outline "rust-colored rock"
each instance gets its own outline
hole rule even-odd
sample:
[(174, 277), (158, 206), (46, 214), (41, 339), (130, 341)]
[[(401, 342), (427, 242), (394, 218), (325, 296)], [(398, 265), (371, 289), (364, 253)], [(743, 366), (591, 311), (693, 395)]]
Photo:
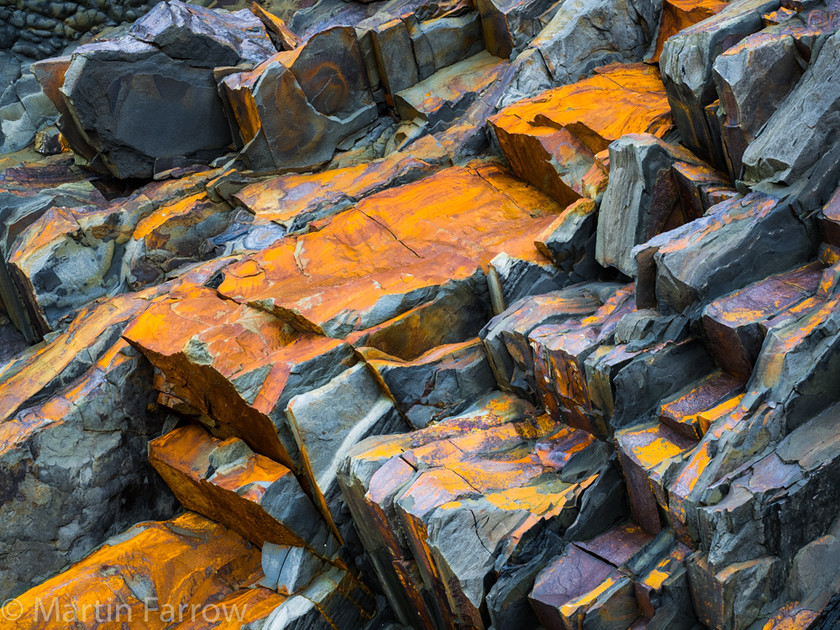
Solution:
[(596, 197), (601, 184), (587, 180), (586, 176), (596, 163), (595, 155), (606, 149), (609, 143), (628, 133), (651, 133), (661, 138), (671, 129), (670, 111), (663, 86), (656, 68), (640, 64), (615, 64), (598, 69), (595, 76), (544, 93), (539, 96), (519, 102), (504, 109), (490, 121), (501, 148), (516, 174), (539, 188), (563, 205), (567, 205), (582, 197)]
[(309, 497), (305, 494), (290, 469), (261, 455), (254, 454), (241, 440), (234, 438), (222, 441), (211, 436), (199, 426), (193, 425), (176, 429), (149, 443), (149, 460), (171, 488), (184, 507), (215, 519), (261, 548), (265, 542), (306, 547), (321, 556), (329, 558), (335, 553), (336, 546)]
[(691, 0), (666, 0), (663, 4), (655, 51), (649, 61), (654, 63), (658, 62), (666, 40), (679, 32), (718, 13), (727, 6), (727, 3), (717, 0), (705, 0), (698, 2)]

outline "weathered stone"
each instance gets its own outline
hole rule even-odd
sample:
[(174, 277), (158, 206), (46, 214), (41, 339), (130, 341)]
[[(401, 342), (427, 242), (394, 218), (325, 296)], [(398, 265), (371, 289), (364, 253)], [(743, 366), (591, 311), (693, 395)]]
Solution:
[(338, 340), (296, 333), (283, 326), (271, 315), (218, 297), (213, 291), (201, 288), (180, 299), (162, 300), (152, 305), (124, 331), (125, 338), (147, 356), (164, 375), (170, 392), (190, 404), (218, 438), (239, 437), (258, 453), (265, 455), (299, 473), (302, 469), (295, 441), (284, 412), (289, 400), (296, 395), (324, 384), (344, 370), (353, 359), (351, 346)]
[(681, 31), (697, 23), (705, 20), (717, 14), (726, 7), (728, 3), (717, 0), (706, 0), (699, 2), (680, 0), (666, 0), (663, 4), (656, 45), (652, 55), (647, 61), (658, 62), (660, 58), (664, 45), (667, 40)]
[(833, 31), (837, 29), (837, 17), (817, 10), (789, 20), (780, 25), (769, 27), (742, 40), (715, 60), (713, 67), (714, 77), (725, 118), (723, 124), (723, 138), (732, 175), (739, 178), (743, 167), (741, 159), (746, 148), (759, 134), (760, 130), (793, 89), (803, 73), (803, 67), (810, 59), (812, 50)]
[(706, 171), (714, 187), (726, 182), (684, 148), (668, 144), (650, 134), (628, 134), (610, 145), (610, 179), (599, 209), (596, 249), (596, 258), (603, 266), (613, 266), (629, 276), (636, 276), (636, 266), (632, 251), (633, 247), (648, 240), (657, 234), (672, 229), (702, 216), (693, 205), (684, 204), (677, 185), (674, 169), (680, 164)]
[[(98, 298), (116, 293), (127, 285), (135, 290), (164, 280), (163, 275), (185, 264), (204, 259), (200, 250), (205, 238), (220, 229), (227, 219), (226, 213), (215, 214), (222, 206), (210, 202), (204, 194), (196, 194), (217, 172), (205, 171), (180, 179), (153, 183), (141, 188), (129, 197), (112, 203), (75, 207), (67, 201), (40, 214), (32, 214), (12, 228), (24, 226), (27, 220), (36, 219), (17, 235), (15, 246), (8, 253), (9, 271), (37, 328), (44, 331), (59, 329), (83, 307)], [(183, 234), (193, 221), (196, 227), (190, 233)]]
[(412, 426), (419, 429), (439, 420), (459, 413), (474, 400), (486, 394), (497, 385), (487, 360), (483, 344), (478, 338), (461, 343), (451, 344), (434, 348), (413, 360), (402, 360), (366, 347), (358, 350), (364, 354), (366, 363), (378, 372), (389, 393)]
[(820, 219), (821, 226), (824, 240), (831, 245), (836, 246), (840, 246), (840, 188), (832, 196), (822, 209)]
[(584, 360), (602, 344), (610, 340), (614, 332), (617, 321), (624, 315), (635, 308), (631, 286), (620, 289), (601, 306), (592, 316), (556, 325), (538, 326), (528, 336), (534, 363), (535, 382), (540, 400), (548, 412), (572, 426), (586, 431), (600, 437), (606, 437), (608, 432), (602, 416), (593, 406), (586, 380)]
[[(80, 136), (97, 154), (91, 165), (120, 178), (149, 177), (156, 173), (156, 161), (166, 159), (209, 160), (223, 153), (230, 142), (230, 135), (211, 69), (220, 65), (235, 65), (242, 61), (259, 61), (269, 56), (274, 50), (259, 20), (250, 13), (225, 15), (172, 0), (135, 24), (129, 34), (118, 39), (91, 43), (75, 50), (60, 89), (77, 131), (67, 136), (72, 148), (76, 149), (75, 138)], [(83, 156), (90, 151), (81, 145), (78, 149)], [(262, 42), (252, 36), (262, 32)]]
[(267, 543), (293, 545), (306, 548), (322, 557), (331, 558), (337, 547), (314, 505), (302, 489), (289, 469), (263, 456), (254, 454), (243, 442), (234, 438), (224, 441), (215, 439), (199, 426), (192, 425), (177, 429), (149, 443), (149, 461), (168, 484), (184, 507), (215, 519), (260, 547)]
[(445, 127), (466, 110), (504, 71), (508, 65), (486, 51), (477, 54), (438, 71), (421, 81), (395, 94), (394, 99), (397, 110), (403, 120), (420, 120), (428, 124), (429, 131), (433, 133)]
[(700, 439), (709, 428), (706, 412), (734, 396), (743, 389), (744, 381), (725, 372), (717, 371), (707, 377), (689, 385), (667, 401), (663, 402), (659, 414), (659, 422), (689, 440)]
[(747, 36), (760, 30), (763, 26), (761, 15), (779, 8), (779, 0), (739, 0), (730, 4), (719, 13), (681, 31), (665, 42), (660, 59), (660, 68), (675, 122), (680, 131), (682, 141), (691, 151), (719, 168), (727, 167), (722, 147), (714, 138), (705, 113), (705, 107), (713, 102), (716, 97), (713, 75), (713, 65), (717, 57)]
[(594, 200), (583, 198), (567, 207), (544, 232), (536, 237), (535, 245), (539, 251), (552, 260), (554, 264), (569, 275), (570, 280), (574, 283), (590, 279), (595, 275), (596, 264), (594, 259), (595, 234), (597, 219), (597, 206)]
[(454, 15), (444, 14), (428, 20), (419, 20), (416, 13), (407, 20), (408, 31), (413, 49), (420, 80), (431, 76), (436, 72), (461, 60), (476, 54), (484, 48), (481, 23), (478, 13), (469, 11)]
[(618, 287), (610, 285), (601, 287), (593, 282), (547, 294), (523, 298), (489, 321), (480, 334), (486, 348), (488, 359), (501, 389), (513, 389), (526, 396), (535, 391), (533, 361), (527, 337), (537, 326), (558, 323), (575, 318), (582, 318), (595, 312), (609, 295), (608, 291)]
[(494, 0), (479, 0), (476, 4), (480, 14), (484, 40), (488, 51), (497, 57), (508, 58), (522, 49), (542, 30), (547, 13), (551, 15), (553, 9), (560, 8), (549, 0), (532, 0), (528, 2), (510, 2)]
[[(480, 267), (501, 251), (534, 261), (542, 258), (533, 247), (532, 231), (540, 230), (560, 208), (544, 196), (515, 179), (504, 169), (493, 164), (470, 167), (452, 167), (422, 181), (374, 194), (317, 231), (287, 240), (281, 245), (225, 269), (225, 278), (218, 290), (222, 295), (269, 311), (298, 328), (339, 336), (379, 324), (432, 299), (444, 286), (484, 281)], [(323, 297), (315, 304), (308, 297), (317, 291)]]
[(376, 108), (370, 93), (364, 62), (353, 29), (349, 27), (334, 27), (318, 33), (295, 50), (278, 53), (249, 72), (229, 75), (221, 81), (224, 93), (230, 104), (245, 157), (253, 168), (259, 170), (307, 170), (325, 163), (331, 159), (338, 143), (376, 119)]
[(407, 428), (393, 403), (385, 394), (364, 363), (360, 363), (334, 378), (321, 387), (296, 396), (290, 400), (286, 412), (298, 449), (305, 473), (308, 478), (316, 503), (340, 540), (345, 540), (352, 524), (343, 517), (345, 506), (336, 477), (338, 465), (345, 452), (358, 442), (370, 436), (400, 432)]
[(498, 143), (516, 174), (545, 192), (565, 206), (584, 196), (595, 198), (602, 189), (597, 179), (588, 182), (587, 175), (596, 163), (595, 155), (606, 149), (611, 142), (628, 133), (651, 133), (658, 136), (664, 136), (672, 126), (664, 89), (655, 68), (638, 64), (617, 64), (597, 69), (594, 77), (548, 91), (536, 97), (511, 105), (490, 119)]
[(750, 376), (768, 329), (785, 321), (796, 315), (798, 306), (816, 293), (823, 269), (819, 263), (812, 263), (788, 272), (773, 276), (712, 302), (704, 309), (702, 323), (709, 347), (718, 364), (731, 373), (745, 380)]
[[(164, 628), (184, 610), (202, 611), (238, 589), (250, 585), (260, 568), (260, 552), (235, 533), (199, 515), (189, 512), (170, 521), (141, 523), (110, 539), (102, 547), (61, 574), (28, 591), (18, 599), (18, 622), (34, 628), (49, 628), (55, 623), (78, 623), (93, 627), (101, 626), (101, 620), (122, 624), (131, 619), (145, 619), (151, 628)], [(283, 597), (276, 595), (277, 606)]]
[[(85, 372), (43, 402), (26, 406), (6, 418), (0, 431), (0, 472), (4, 490), (0, 499), (0, 511), (4, 525), (0, 535), (0, 553), (5, 567), (0, 576), (0, 595), (10, 598), (54, 575), (67, 564), (79, 560), (111, 534), (145, 518), (168, 518), (176, 505), (146, 464), (146, 441), (159, 434), (168, 418), (153, 408), (154, 394), (146, 386), (152, 374), (147, 362), (118, 340)], [(0, 379), (0, 392), (10, 384), (8, 369)], [(41, 371), (47, 370), (44, 356), (34, 364)], [(50, 367), (60, 370), (60, 363), (55, 360)]]
[(590, 74), (597, 67), (616, 62), (634, 62), (641, 61), (654, 38), (660, 14), (660, 5), (642, 0), (634, 2), (626, 0), (600, 0), (593, 2), (575, 1), (562, 3), (550, 21), (530, 44), (530, 48), (539, 51), (553, 84), (568, 84)]
[[(638, 292), (650, 295), (655, 284), (656, 300), (681, 313), (693, 305), (700, 305), (737, 288), (802, 263), (810, 257), (813, 247), (806, 228), (789, 205), (759, 193), (751, 193), (745, 197), (725, 201), (711, 208), (706, 215), (672, 231), (664, 233), (637, 247)], [(773, 256), (762, 255), (769, 251), (775, 252)], [(741, 265), (738, 260), (750, 261)]]
[(744, 179), (752, 182), (765, 181), (776, 184), (790, 184), (807, 173), (832, 145), (831, 125), (828, 121), (834, 119), (840, 106), (837, 95), (835, 71), (840, 53), (840, 34), (836, 33), (827, 39), (816, 58), (783, 103), (770, 118), (756, 140), (747, 147), (743, 155)]

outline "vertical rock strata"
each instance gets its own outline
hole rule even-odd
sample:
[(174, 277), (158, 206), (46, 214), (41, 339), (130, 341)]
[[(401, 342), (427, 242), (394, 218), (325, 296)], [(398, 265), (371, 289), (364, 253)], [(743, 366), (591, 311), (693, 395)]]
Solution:
[[(13, 66), (0, 103), (1, 143), (8, 148), (39, 126), (36, 150), (0, 155), (0, 594), (2, 618), (16, 628), (326, 630), (425, 629), (748, 630), (827, 629), (837, 622), (840, 585), (840, 172), (837, 3), (791, 1), (417, 0), (196, 5), (166, 0), (135, 21), (33, 65), (28, 80)], [(53, 23), (0, 8), (0, 39), (19, 54), (24, 40), (40, 45), (76, 8), (56, 5)], [(22, 21), (35, 34), (13, 38), (2, 26)]]

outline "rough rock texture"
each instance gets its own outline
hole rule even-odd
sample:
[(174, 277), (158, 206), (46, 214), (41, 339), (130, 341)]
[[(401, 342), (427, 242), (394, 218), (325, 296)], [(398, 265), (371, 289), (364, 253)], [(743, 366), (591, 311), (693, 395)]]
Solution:
[[(33, 66), (41, 93), (15, 56), (1, 66), (0, 123), (6, 148), (27, 146), (35, 125), (46, 125), (33, 146), (0, 157), (0, 598), (15, 597), (0, 612), (14, 627), (191, 630), (585, 629), (590, 630), (772, 630), (831, 627), (839, 615), (838, 415), (840, 408), (840, 182), (836, 76), (838, 6), (809, 0), (702, 2), (486, 0), (274, 1), (249, 8), (239, 0), (208, 9), (172, 0), (135, 22)], [(0, 21), (24, 9), (0, 9)]]

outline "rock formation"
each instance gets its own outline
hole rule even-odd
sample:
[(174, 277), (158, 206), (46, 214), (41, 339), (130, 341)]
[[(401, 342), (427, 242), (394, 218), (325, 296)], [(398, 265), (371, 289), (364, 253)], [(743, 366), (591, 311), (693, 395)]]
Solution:
[[(3, 628), (330, 630), (462, 629), (715, 630), (829, 629), (840, 623), (840, 275), (840, 7), (833, 1), (717, 0), (412, 0), (189, 4), (168, 0), (143, 11), (118, 3), (79, 8), (74, 2), (0, 8), (0, 78), (0, 363), (0, 602)], [(65, 48), (78, 31), (132, 21)]]

